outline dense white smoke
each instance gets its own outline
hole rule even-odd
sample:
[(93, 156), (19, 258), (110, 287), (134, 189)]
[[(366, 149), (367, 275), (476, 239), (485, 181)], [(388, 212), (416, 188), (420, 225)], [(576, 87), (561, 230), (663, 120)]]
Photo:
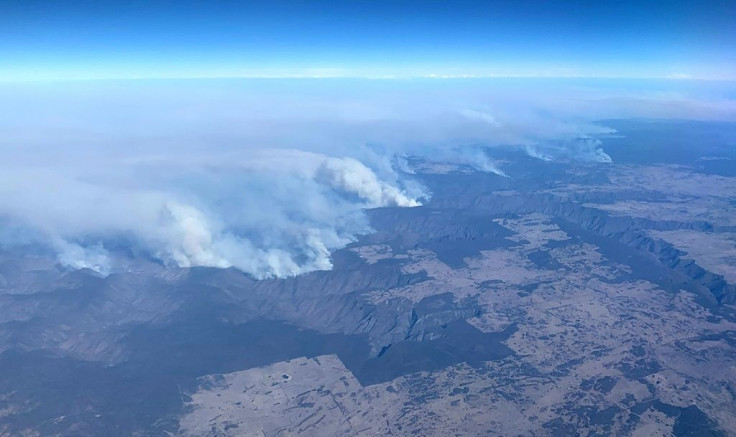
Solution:
[(257, 247), (246, 237), (237, 235), (227, 230), (214, 228), (201, 212), (190, 206), (172, 202), (165, 206), (169, 221), (160, 228), (165, 235), (160, 245), (153, 245), (164, 249), (157, 254), (159, 258), (173, 263), (181, 267), (204, 266), (224, 268), (235, 267), (258, 278), (291, 276), (314, 270), (325, 270), (331, 268), (330, 251), (343, 246), (350, 241), (350, 235), (342, 238), (336, 235), (329, 235), (330, 231), (311, 228), (305, 228), (289, 248), (269, 247)]
[(421, 205), (418, 200), (410, 198), (396, 187), (379, 180), (375, 173), (360, 162), (351, 158), (329, 158), (324, 161), (317, 172), (317, 178), (333, 188), (355, 194), (360, 199), (366, 203), (366, 207), (396, 206), (403, 207), (412, 207)]
[[(115, 257), (104, 248), (123, 240), (166, 264), (182, 267), (202, 266), (223, 268), (235, 267), (258, 278), (292, 276), (311, 271), (331, 269), (330, 253), (370, 230), (361, 209), (388, 206), (411, 207), (420, 205), (421, 190), (411, 189), (412, 194), (398, 185), (383, 180), (358, 160), (346, 157), (338, 158), (295, 150), (268, 150), (255, 149), (225, 153), (181, 154), (164, 157), (127, 156), (123, 159), (81, 161), (78, 153), (69, 154), (51, 163), (36, 162), (27, 167), (5, 168), (0, 182), (0, 214), (33, 230), (33, 242), (46, 244), (57, 253), (58, 262), (72, 269), (88, 268), (104, 274), (117, 270)], [(2, 238), (5, 244), (24, 241), (6, 228)]]
[(595, 135), (611, 132), (594, 121), (606, 117), (667, 117), (732, 119), (736, 113), (732, 100), (694, 99), (669, 92), (645, 96), (621, 89), (535, 84), (511, 82), (443, 81), (247, 80), (243, 81), (163, 81), (29, 84), (0, 87), (0, 245), (35, 244), (54, 250), (60, 263), (72, 269), (88, 268), (106, 274), (120, 268), (120, 246), (172, 266), (234, 267), (259, 278), (288, 276), (331, 268), (330, 254), (371, 230), (362, 209), (380, 207), (418, 207), (429, 195), (413, 176), (406, 157), (467, 165), (481, 171), (507, 176), (501, 164), (493, 159), (493, 146), (513, 146), (541, 160), (612, 161)]
[[(238, 204), (237, 197), (231, 199), (232, 204), (226, 208), (210, 205), (218, 213), (210, 217), (191, 205), (170, 201), (163, 206), (161, 222), (154, 241), (148, 241), (158, 258), (182, 267), (203, 266), (226, 268), (235, 267), (258, 278), (291, 276), (306, 272), (331, 268), (330, 253), (354, 240), (356, 235), (370, 230), (361, 215), (355, 215), (360, 209), (389, 206), (410, 207), (422, 205), (419, 200), (408, 196), (405, 191), (378, 178), (373, 171), (355, 159), (327, 157), (295, 151), (290, 153), (279, 153), (284, 166), (279, 169), (270, 169), (275, 178), (292, 178), (300, 189), (285, 194), (289, 197), (282, 200), (274, 192), (266, 195), (270, 198), (250, 205)], [(248, 223), (247, 219), (224, 222), (219, 218), (245, 206), (252, 206), (252, 210), (243, 213), (259, 220), (270, 214), (262, 209), (270, 208), (279, 217), (260, 223)], [(295, 164), (294, 159), (302, 159), (297, 163), (300, 172), (285, 168)], [(221, 193), (231, 188), (222, 185)], [(269, 200), (281, 205), (268, 205)], [(239, 167), (240, 171), (248, 171), (246, 167)], [(266, 168), (268, 163), (260, 162)], [(252, 188), (246, 184), (243, 189)], [(226, 174), (226, 169), (219, 167)]]
[(57, 252), (57, 257), (60, 264), (73, 269), (89, 269), (105, 275), (110, 272), (111, 263), (108, 254), (99, 242), (93, 245), (83, 247), (77, 244), (68, 242), (61, 239), (55, 238), (52, 244), (53, 249)]

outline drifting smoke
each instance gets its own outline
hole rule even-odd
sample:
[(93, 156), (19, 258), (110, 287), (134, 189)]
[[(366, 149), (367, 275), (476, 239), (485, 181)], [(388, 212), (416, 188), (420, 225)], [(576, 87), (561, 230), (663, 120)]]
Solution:
[(97, 272), (106, 276), (110, 271), (110, 267), (111, 263), (108, 254), (100, 243), (85, 247), (59, 239), (57, 239), (51, 243), (57, 254), (58, 261), (62, 265), (74, 269), (89, 269)]
[[(323, 157), (294, 151), (294, 158), (310, 159), (312, 168), (302, 162), (301, 174), (282, 174), (277, 177), (295, 178), (295, 185), (303, 187), (297, 192), (289, 193), (284, 202), (296, 202), (292, 210), (284, 209), (278, 212), (278, 221), (246, 225), (220, 223), (217, 216), (227, 214), (227, 208), (219, 210), (215, 217), (209, 217), (193, 206), (175, 202), (167, 202), (163, 208), (163, 220), (159, 228), (160, 241), (152, 243), (152, 248), (161, 247), (156, 257), (181, 267), (203, 266), (224, 268), (235, 267), (258, 278), (292, 276), (315, 270), (327, 270), (331, 268), (330, 253), (355, 240), (357, 234), (369, 232), (369, 228), (363, 217), (357, 214), (361, 209), (388, 206), (411, 207), (422, 205), (419, 200), (408, 196), (404, 191), (379, 179), (373, 171), (355, 159)], [(311, 208), (295, 200), (296, 196), (306, 196), (309, 202), (321, 204), (319, 208)], [(251, 211), (250, 216), (263, 217), (262, 211)], [(260, 203), (252, 206), (257, 209), (269, 207)], [(277, 201), (275, 194), (269, 201)]]
[(318, 170), (317, 178), (324, 181), (331, 187), (353, 194), (366, 203), (365, 207), (376, 207), (387, 206), (410, 207), (420, 206), (421, 204), (418, 200), (410, 198), (396, 187), (379, 180), (371, 170), (360, 162), (351, 158), (331, 158), (325, 160)]
[(612, 159), (602, 148), (602, 142), (598, 139), (587, 137), (581, 137), (562, 143), (554, 144), (530, 145), (525, 147), (525, 151), (528, 156), (545, 161), (552, 161), (556, 159), (564, 159), (588, 162), (611, 163)]
[[(257, 278), (283, 277), (332, 268), (330, 254), (371, 230), (361, 209), (387, 206), (412, 207), (421, 205), (416, 188), (413, 196), (399, 186), (380, 179), (370, 168), (353, 158), (337, 158), (294, 150), (251, 150), (222, 156), (199, 156), (120, 160), (107, 166), (103, 175), (86, 164), (66, 163), (64, 173), (50, 175), (37, 169), (14, 170), (11, 183), (0, 184), (0, 211), (6, 216), (33, 229), (33, 241), (47, 244), (56, 252), (59, 263), (71, 269), (89, 269), (105, 274), (116, 270), (115, 256), (104, 248), (121, 240), (131, 241), (138, 249), (169, 265), (181, 267), (203, 266), (221, 268), (234, 267)], [(23, 242), (18, 233), (11, 234), (5, 226), (4, 242)]]
[(732, 101), (674, 101), (671, 93), (643, 98), (625, 91), (571, 88), (561, 91), (545, 86), (531, 91), (526, 84), (460, 81), (449, 87), (433, 82), (414, 87), (386, 81), (329, 81), (155, 82), (40, 84), (0, 89), (0, 241), (4, 245), (40, 244), (56, 252), (59, 263), (73, 269), (87, 268), (106, 274), (119, 268), (119, 246), (173, 266), (235, 268), (259, 278), (291, 276), (332, 267), (330, 254), (371, 230), (362, 209), (380, 207), (417, 207), (429, 196), (414, 175), (406, 157), (468, 165), (478, 170), (510, 177), (493, 158), (493, 146), (515, 147), (540, 160), (612, 161), (595, 135), (612, 132), (593, 121), (608, 117), (659, 116), (700, 118), (705, 114), (728, 119), (735, 115)]

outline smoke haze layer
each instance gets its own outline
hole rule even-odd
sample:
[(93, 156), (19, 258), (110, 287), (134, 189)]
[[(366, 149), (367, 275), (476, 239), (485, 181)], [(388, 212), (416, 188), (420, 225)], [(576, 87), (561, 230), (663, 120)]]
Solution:
[(75, 82), (0, 86), (0, 215), (7, 228), (0, 236), (2, 245), (35, 244), (54, 250), (60, 263), (71, 269), (88, 268), (106, 274), (119, 268), (110, 249), (124, 243), (133, 250), (172, 266), (234, 267), (257, 278), (294, 276), (308, 271), (331, 269), (330, 253), (371, 230), (362, 209), (380, 207), (418, 207), (431, 196), (415, 179), (405, 157), (461, 164), (514, 179), (493, 158), (494, 146), (516, 147), (530, 156), (544, 160), (612, 161), (597, 136), (614, 132), (595, 120), (620, 117), (735, 119), (734, 95), (706, 84), (695, 90), (665, 84), (643, 94), (635, 83), (530, 81), (424, 80), (408, 81), (346, 80), (197, 80), (185, 81)]

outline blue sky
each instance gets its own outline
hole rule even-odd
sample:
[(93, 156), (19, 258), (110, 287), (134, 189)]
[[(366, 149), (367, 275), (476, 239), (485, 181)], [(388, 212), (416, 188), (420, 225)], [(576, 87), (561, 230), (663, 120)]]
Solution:
[(287, 76), (356, 76), (360, 77), (475, 76), (685, 77), (736, 80), (736, 1), (714, 1), (515, 1), (511, 2), (407, 0), (381, 1), (170, 1), (154, 0), (129, 2), (2, 0), (0, 4), (0, 80), (58, 79)]

